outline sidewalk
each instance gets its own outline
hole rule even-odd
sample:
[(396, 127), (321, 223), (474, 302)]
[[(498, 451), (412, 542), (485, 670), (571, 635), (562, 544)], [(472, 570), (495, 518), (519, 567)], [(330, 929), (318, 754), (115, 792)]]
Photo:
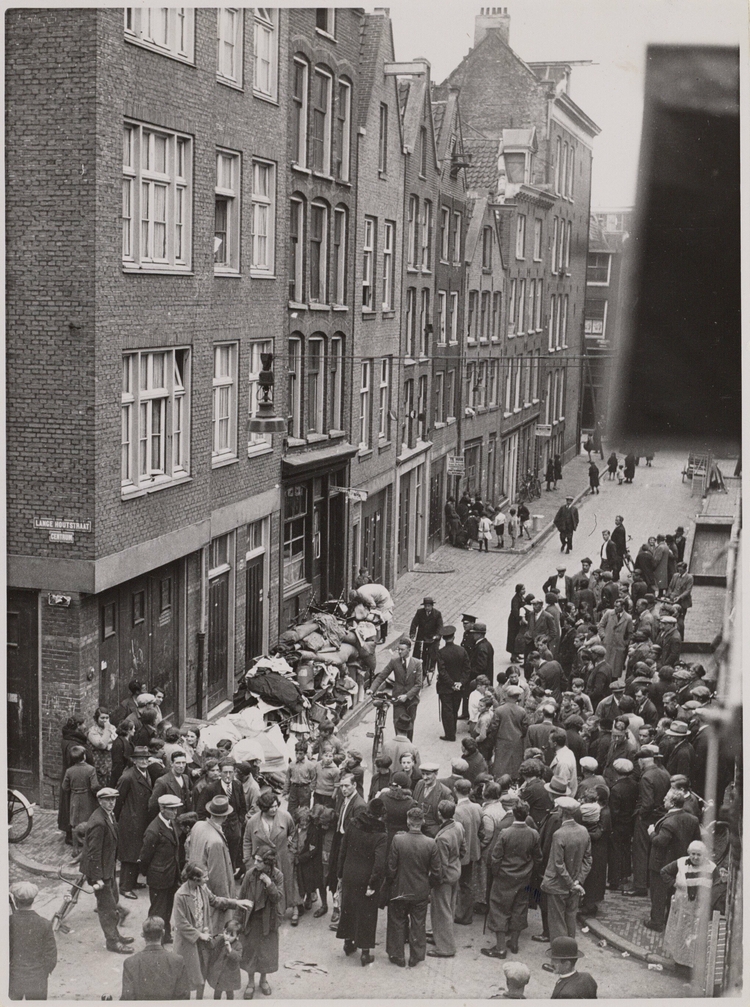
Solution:
[(78, 872), (77, 865), (71, 865), (73, 854), (72, 848), (64, 843), (64, 834), (57, 828), (57, 810), (37, 808), (35, 810), (32, 830), (29, 836), (19, 844), (9, 844), (10, 883), (27, 879), (29, 873), (37, 875), (57, 878), (59, 870), (63, 868), (66, 876), (74, 877)]
[(652, 931), (643, 925), (643, 920), (648, 917), (650, 909), (649, 898), (626, 898), (617, 893), (608, 891), (596, 916), (588, 918), (585, 922), (594, 936), (604, 940), (617, 949), (649, 963), (660, 964), (666, 969), (674, 967), (674, 962), (664, 951), (663, 944), (664, 934)]

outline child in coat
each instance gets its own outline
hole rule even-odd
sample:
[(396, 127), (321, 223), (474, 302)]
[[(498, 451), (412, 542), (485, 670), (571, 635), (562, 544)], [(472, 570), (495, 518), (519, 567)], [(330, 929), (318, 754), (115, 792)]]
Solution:
[(223, 933), (212, 938), (207, 975), (207, 982), (214, 990), (214, 999), (222, 999), (222, 993), (226, 993), (226, 999), (234, 999), (234, 991), (241, 989), (240, 954), (239, 936), (243, 927), (237, 920), (231, 920), (225, 924)]
[(72, 842), (75, 860), (79, 860), (82, 849), (75, 829), (79, 824), (86, 823), (97, 806), (96, 794), (101, 788), (95, 768), (85, 761), (86, 751), (83, 746), (72, 746), (69, 753), (73, 763), (66, 771), (62, 784), (62, 790), (70, 792), (70, 823), (72, 830)]

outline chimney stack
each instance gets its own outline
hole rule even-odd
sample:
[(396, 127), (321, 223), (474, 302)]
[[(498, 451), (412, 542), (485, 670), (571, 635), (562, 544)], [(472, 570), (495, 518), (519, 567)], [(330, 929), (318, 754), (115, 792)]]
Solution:
[(488, 7), (480, 9), (480, 14), (475, 17), (474, 48), (478, 45), (489, 31), (499, 31), (503, 41), (509, 45), (510, 18), (507, 7)]

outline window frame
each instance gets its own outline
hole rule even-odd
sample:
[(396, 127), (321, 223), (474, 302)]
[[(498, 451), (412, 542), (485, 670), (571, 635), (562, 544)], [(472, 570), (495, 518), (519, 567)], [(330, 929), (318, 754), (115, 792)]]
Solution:
[(333, 305), (344, 307), (347, 303), (347, 262), (348, 240), (348, 208), (341, 205), (334, 208), (333, 219), (333, 235), (332, 264), (333, 268), (331, 290)]
[(392, 357), (383, 357), (380, 362), (379, 399), (378, 434), (379, 443), (390, 441), (390, 398)]
[(377, 239), (377, 218), (370, 216), (365, 216), (363, 226), (362, 271), (362, 312), (369, 313), (375, 311), (375, 287), (376, 283), (375, 270), (375, 259)]
[(419, 197), (412, 193), (409, 198), (408, 208), (407, 257), (407, 268), (417, 269), (418, 259), (417, 252), (418, 248), (419, 232)]
[(569, 306), (569, 294), (563, 294), (563, 305), (561, 326), (561, 349), (568, 349), (567, 336), (568, 312)]
[[(324, 200), (314, 199), (310, 206), (309, 247), (309, 264), (310, 268), (309, 291), (309, 302), (324, 305), (328, 305), (328, 235), (330, 212), (330, 208)], [(319, 239), (316, 235), (313, 226), (317, 216), (316, 211), (322, 211), (322, 226)], [(313, 267), (317, 259), (317, 289), (314, 289), (314, 280)], [(313, 255), (313, 249), (317, 245), (317, 252)]]
[(527, 282), (525, 278), (521, 278), (518, 285), (517, 330), (517, 335), (524, 335), (526, 331), (526, 292)]
[(302, 440), (302, 360), (303, 338), (298, 334), (293, 334), (288, 337), (287, 346), (287, 407), (288, 437), (298, 441)]
[[(223, 202), (226, 206), (226, 237), (224, 243), (229, 255), (224, 262), (217, 261), (216, 256), (219, 250), (216, 246), (217, 235), (215, 211), (214, 254), (214, 273), (218, 275), (225, 274), (238, 274), (240, 270), (241, 192), (242, 184), (241, 153), (217, 147), (216, 152), (216, 167), (215, 200), (218, 210), (218, 203)], [(219, 185), (223, 181), (220, 166), (222, 158), (231, 164), (231, 185)]]
[[(124, 9), (124, 33), (126, 42), (143, 47), (172, 59), (194, 65), (195, 61), (195, 9), (183, 7), (163, 8), (132, 7)], [(155, 10), (167, 11), (166, 41), (162, 43), (144, 33), (144, 15)], [(184, 45), (180, 47), (179, 34), (184, 31)], [(180, 24), (180, 16), (185, 18), (184, 24)]]
[[(336, 130), (336, 159), (334, 175), (342, 182), (351, 182), (351, 137), (352, 115), (352, 84), (348, 79), (341, 77), (337, 79), (336, 112), (335, 126)], [(344, 102), (344, 115), (341, 114), (342, 94), (346, 96)]]
[(462, 215), (460, 211), (453, 211), (453, 231), (452, 260), (454, 265), (460, 265), (462, 255), (461, 251), (462, 235)]
[(417, 388), (417, 440), (426, 441), (428, 432), (428, 397), (429, 391), (427, 374), (422, 374), (419, 378)]
[(445, 423), (445, 371), (442, 370), (435, 373), (434, 377), (433, 396), (433, 421), (435, 425)]
[(457, 345), (459, 341), (458, 335), (459, 317), (459, 291), (450, 291), (450, 310), (451, 314), (450, 333), (449, 345)]
[(419, 157), (419, 177), (423, 179), (427, 177), (427, 129), (425, 125), (420, 126), (419, 139), (420, 148)]
[(557, 249), (558, 243), (558, 235), (559, 219), (556, 215), (553, 219), (553, 230), (550, 248), (551, 248), (551, 264), (550, 266), (552, 274), (556, 272)]
[(573, 225), (572, 220), (569, 220), (567, 224), (564, 263), (566, 269), (570, 269), (570, 251)]
[(421, 289), (420, 304), (420, 359), (425, 359), (429, 356), (430, 342), (430, 333), (429, 329), (431, 324), (430, 318), (431, 300), (431, 290), (428, 286)]
[(492, 310), (491, 337), (492, 341), (500, 339), (501, 334), (502, 291), (492, 291)]
[[(237, 460), (237, 439), (238, 369), (239, 343), (235, 341), (222, 341), (213, 344), (212, 415), (212, 439), (211, 460), (212, 468)], [(222, 350), (227, 350), (228, 373), (217, 373), (217, 363), (221, 358)], [(220, 405), (223, 397), (221, 393), (223, 389), (228, 389), (226, 417)], [(222, 446), (223, 439), (221, 435), (222, 426), (226, 422), (226, 445)]]
[(517, 214), (516, 244), (515, 247), (515, 259), (524, 261), (526, 248), (526, 214)]
[(507, 315), (507, 333), (509, 337), (515, 336), (516, 332), (517, 293), (517, 279), (513, 277), (510, 281)]
[[(333, 106), (333, 95), (334, 77), (332, 72), (317, 64), (313, 69), (312, 80), (312, 99), (310, 103), (311, 112), (310, 131), (308, 146), (310, 160), (309, 167), (316, 174), (331, 178), (332, 139), (331, 135)], [(327, 80), (327, 99), (325, 109), (316, 105), (317, 96), (316, 91), (316, 79)], [(322, 122), (322, 136), (317, 135), (317, 123)], [(320, 152), (321, 158), (317, 158)]]
[[(321, 334), (316, 333), (307, 338), (305, 349), (304, 374), (305, 389), (304, 394), (304, 415), (305, 421), (304, 436), (325, 434), (325, 416), (326, 364), (326, 344), (325, 337)], [(312, 351), (316, 346), (316, 352)]]
[(447, 316), (448, 298), (446, 290), (438, 290), (436, 308), (439, 316), (438, 331), (438, 343), (442, 345), (447, 345)]
[[(586, 286), (608, 287), (610, 285), (611, 275), (612, 253), (606, 252), (588, 252), (587, 267)], [(607, 263), (606, 280), (593, 280), (589, 279), (590, 270), (597, 270), (601, 271), (603, 267), (599, 264), (595, 265), (591, 264), (590, 259), (595, 255), (598, 259), (604, 256), (607, 256)], [(602, 275), (600, 272), (595, 275)]]
[(343, 431), (343, 393), (344, 371), (344, 337), (339, 334), (335, 334), (330, 341), (328, 364), (330, 379), (331, 407), (329, 411), (328, 424), (330, 433)]
[(440, 213), (441, 211), (440, 236), (440, 259), (441, 263), (448, 263), (450, 252), (450, 208), (441, 204)]
[(367, 451), (371, 449), (371, 426), (372, 360), (361, 360), (359, 399), (360, 408), (359, 437), (358, 447), (360, 451)]
[(492, 226), (484, 226), (482, 234), (483, 241), (482, 244), (482, 269), (492, 270)]
[[(306, 199), (300, 195), (292, 195), (290, 199), (290, 214), (289, 245), (290, 253), (289, 300), (293, 303), (305, 303), (305, 269), (306, 257), (305, 253), (306, 245), (305, 225), (306, 215)], [(293, 223), (292, 214), (295, 219)]]
[(389, 107), (386, 102), (380, 102), (379, 123), (378, 160), (378, 170), (381, 175), (387, 174), (388, 150), (388, 119)]
[[(226, 7), (217, 9), (217, 42), (216, 75), (217, 82), (240, 90), (243, 90), (244, 66), (244, 8)], [(226, 45), (231, 45), (233, 60), (236, 70), (234, 74), (229, 73), (224, 69), (225, 61), (222, 54)], [(230, 42), (223, 33), (225, 25), (225, 15), (236, 14), (236, 20), (234, 26), (234, 37)]]
[(533, 252), (533, 257), (534, 261), (542, 261), (542, 248), (543, 226), (542, 218), (535, 218), (534, 225)]
[[(250, 275), (257, 277), (275, 278), (275, 247), (277, 167), (275, 163), (261, 158), (252, 157), (252, 183), (250, 225), (250, 246), (251, 252)], [(260, 207), (265, 207), (268, 225), (265, 237), (267, 252), (265, 264), (260, 264), (256, 258), (257, 251), (256, 240), (258, 233), (256, 223), (260, 216)], [(268, 195), (263, 195), (256, 191), (256, 177), (257, 169), (267, 170), (268, 180)]]
[[(293, 63), (292, 105), (296, 109), (295, 116), (296, 120), (293, 124), (296, 128), (296, 133), (294, 137), (295, 153), (293, 164), (302, 168), (307, 168), (308, 154), (308, 138), (307, 134), (309, 110), (309, 95), (310, 63), (302, 56), (294, 55)], [(297, 94), (298, 79), (301, 83), (301, 94)], [(303, 71), (298, 78), (298, 70)]]
[(543, 279), (539, 276), (537, 279), (537, 302), (535, 326), (536, 332), (541, 332), (543, 328)]
[(408, 359), (416, 360), (416, 314), (417, 310), (416, 295), (416, 287), (407, 287), (406, 296), (405, 325), (406, 347), (406, 354)]
[(428, 199), (424, 199), (423, 206), (421, 223), (420, 250), (420, 268), (423, 273), (427, 273), (431, 272), (432, 266), (431, 246), (432, 228), (432, 201)]
[[(315, 8), (315, 18), (316, 22), (315, 29), (317, 33), (329, 38), (335, 39), (336, 16), (336, 8)], [(318, 26), (318, 16), (320, 12), (325, 12), (326, 16), (326, 28)]]
[(468, 291), (467, 311), (466, 324), (467, 340), (470, 342), (475, 342), (477, 338), (476, 327), (477, 329), (477, 321), (479, 302), (479, 292), (476, 288)]
[(490, 333), (489, 328), (491, 316), (491, 292), (483, 289), (480, 293), (480, 315), (479, 336), (480, 342), (489, 343)]
[[(259, 379), (261, 368), (261, 354), (273, 353), (274, 344), (273, 339), (253, 339), (247, 344), (248, 352), (248, 419), (257, 416), (258, 409)], [(258, 454), (265, 453), (272, 449), (272, 434), (254, 433), (248, 431), (247, 453), (249, 457)]]
[(384, 223), (382, 258), (382, 302), (381, 309), (385, 312), (394, 310), (395, 272), (396, 222), (387, 220)]
[[(263, 8), (255, 7), (253, 11), (253, 93), (257, 97), (274, 102), (278, 100), (279, 42), (279, 8)], [(259, 84), (258, 77), (258, 69), (260, 61), (259, 37), (262, 32), (270, 40), (269, 47), (268, 71), (269, 85), (267, 89)], [(266, 16), (260, 15), (259, 11), (266, 12)]]
[(548, 320), (548, 352), (554, 352), (555, 348), (555, 318), (557, 307), (556, 303), (557, 299), (556, 295), (553, 293), (550, 297), (550, 312)]

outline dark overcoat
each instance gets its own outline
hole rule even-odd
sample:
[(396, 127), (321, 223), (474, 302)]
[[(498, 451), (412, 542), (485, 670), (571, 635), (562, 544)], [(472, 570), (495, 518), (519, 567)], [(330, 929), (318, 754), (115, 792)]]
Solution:
[(119, 829), (119, 843), (118, 856), (121, 861), (134, 863), (138, 860), (145, 831), (149, 823), (149, 802), (152, 791), (151, 781), (149, 776), (140, 772), (136, 767), (131, 767), (124, 772), (117, 785), (119, 793), (116, 808), (116, 813)]

